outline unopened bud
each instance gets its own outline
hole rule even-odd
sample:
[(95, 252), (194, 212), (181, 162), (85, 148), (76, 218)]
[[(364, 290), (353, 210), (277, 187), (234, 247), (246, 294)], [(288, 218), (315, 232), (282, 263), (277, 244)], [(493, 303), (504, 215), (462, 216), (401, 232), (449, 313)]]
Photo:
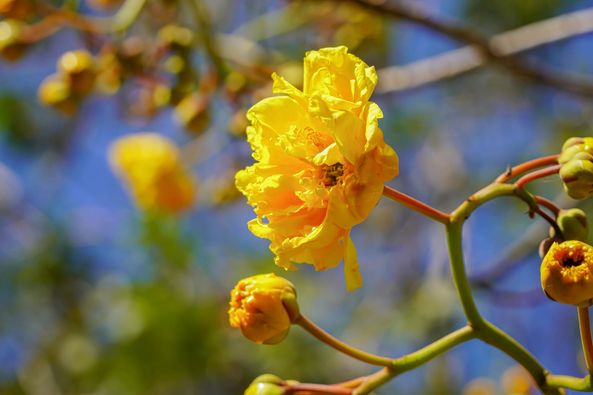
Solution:
[(241, 330), (244, 336), (257, 343), (270, 344), (277, 344), (286, 337), (292, 323), (296, 321), (300, 316), (296, 295), (296, 291), (292, 283), (287, 280), (272, 273), (249, 277), (241, 280), (231, 292), (230, 308), (228, 312), (230, 325)]
[(573, 240), (586, 241), (588, 237), (588, 231), (587, 216), (585, 212), (578, 208), (573, 208), (566, 210), (561, 210), (558, 215), (556, 222), (557, 221), (558, 226), (562, 232), (562, 235), (565, 240)]
[(584, 199), (593, 195), (593, 137), (574, 137), (567, 140), (564, 144), (558, 162), (561, 166), (559, 173), (564, 185), (564, 188), (568, 195), (575, 199)]
[(174, 112), (177, 119), (182, 126), (189, 130), (198, 134), (203, 132), (208, 126), (210, 122), (210, 113), (208, 108), (209, 100), (205, 95), (191, 94), (182, 99), (177, 105)]
[(27, 45), (21, 41), (24, 24), (18, 20), (12, 19), (7, 19), (0, 22), (0, 54), (6, 61), (15, 61), (19, 59), (24, 55)]
[(158, 33), (157, 36), (158, 41), (163, 45), (172, 49), (185, 49), (189, 48), (192, 44), (194, 39), (192, 31), (190, 29), (177, 25), (173, 24), (169, 24), (161, 28)]
[(72, 91), (78, 94), (85, 95), (89, 93), (93, 88), (96, 76), (95, 67), (95, 63), (92, 55), (87, 50), (78, 50), (74, 51), (69, 51), (63, 54), (58, 61), (57, 66), (58, 70), (61, 72), (70, 80)]
[(62, 74), (53, 74), (44, 79), (40, 85), (38, 91), (38, 97), (41, 103), (45, 105), (56, 109), (67, 115), (71, 115), (77, 110), (79, 101), (73, 96), (69, 81), (65, 79)]
[(277, 376), (270, 374), (265, 374), (256, 378), (245, 391), (243, 395), (281, 395), (285, 394), (285, 387), (284, 389), (285, 382)]

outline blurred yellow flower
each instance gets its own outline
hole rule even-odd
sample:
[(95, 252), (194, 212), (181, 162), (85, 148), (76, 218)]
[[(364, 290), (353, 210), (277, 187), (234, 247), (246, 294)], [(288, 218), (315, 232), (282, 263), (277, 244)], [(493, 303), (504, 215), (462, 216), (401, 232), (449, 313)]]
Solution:
[(574, 240), (559, 243), (554, 243), (549, 250), (543, 260), (541, 266), (541, 280), (542, 288), (549, 297), (560, 303), (570, 304), (578, 306), (589, 306), (593, 300), (593, 247), (585, 243)]
[(182, 163), (178, 149), (172, 141), (156, 133), (138, 133), (128, 136), (122, 137), (111, 146), (109, 154), (110, 163), (114, 171), (123, 181), (138, 206), (145, 210), (168, 213), (177, 213), (193, 207), (195, 193), (195, 186), (191, 175)]
[(283, 340), (287, 334), (292, 323), (300, 316), (298, 304), (296, 298), (296, 291), (292, 283), (287, 280), (272, 273), (250, 277), (240, 280), (231, 292), (230, 307), (228, 311), (230, 325), (241, 330), (244, 336), (257, 343), (270, 344), (276, 344)]
[(302, 92), (274, 73), (274, 92), (286, 95), (267, 98), (254, 105), (246, 114), (251, 124), (246, 130), (256, 164), (236, 173), (236, 185), (254, 208), (257, 218), (249, 222), (249, 228), (256, 236), (269, 239), (271, 251), (276, 255), (275, 263), (286, 269), (295, 269), (293, 263), (310, 263), (318, 270), (334, 267), (343, 259), (345, 263), (345, 277), (348, 290), (352, 290), (362, 285), (355, 248), (350, 238), (350, 229), (365, 219), (381, 197), (384, 183), (398, 174), (398, 158), (393, 149), (385, 144), (382, 131), (377, 125), (382, 113), (377, 104), (368, 101), (377, 82), (375, 69), (347, 51), (347, 47), (336, 47), (307, 52), (304, 62), (304, 86)]

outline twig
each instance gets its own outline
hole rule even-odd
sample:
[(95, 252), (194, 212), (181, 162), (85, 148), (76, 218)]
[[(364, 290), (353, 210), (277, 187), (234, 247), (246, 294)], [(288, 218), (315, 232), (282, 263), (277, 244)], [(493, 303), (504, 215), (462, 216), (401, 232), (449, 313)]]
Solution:
[(528, 63), (509, 55), (551, 42), (593, 31), (593, 9), (577, 12), (554, 18), (497, 35), (489, 39), (474, 30), (448, 22), (438, 20), (421, 8), (394, 2), (372, 2), (368, 0), (351, 0), (364, 7), (385, 14), (410, 21), (441, 33), (456, 40), (471, 45), (402, 67), (396, 67), (380, 70), (380, 84), (377, 91), (382, 92), (407, 89), (423, 84), (450, 77), (478, 67), (490, 61), (497, 63), (513, 73), (539, 83), (562, 90), (582, 95), (593, 96), (593, 80), (574, 75), (562, 74), (555, 70), (553, 71), (540, 64)]

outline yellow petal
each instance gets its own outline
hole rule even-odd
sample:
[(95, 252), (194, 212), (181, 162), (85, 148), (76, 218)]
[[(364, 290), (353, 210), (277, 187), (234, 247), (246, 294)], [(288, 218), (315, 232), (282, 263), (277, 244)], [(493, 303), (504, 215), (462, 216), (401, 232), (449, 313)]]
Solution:
[(348, 235), (346, 239), (346, 248), (344, 256), (344, 267), (345, 281), (347, 289), (350, 292), (362, 286), (363, 281), (359, 269), (357, 254), (356, 248), (349, 235)]

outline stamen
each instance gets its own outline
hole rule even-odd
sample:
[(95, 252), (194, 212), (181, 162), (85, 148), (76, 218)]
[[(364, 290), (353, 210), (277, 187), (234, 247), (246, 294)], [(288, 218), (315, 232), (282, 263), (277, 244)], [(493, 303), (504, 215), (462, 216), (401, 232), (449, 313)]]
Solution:
[(322, 168), (322, 181), (325, 186), (328, 187), (336, 185), (340, 178), (344, 172), (344, 165), (338, 162), (332, 165), (322, 165), (321, 170)]

